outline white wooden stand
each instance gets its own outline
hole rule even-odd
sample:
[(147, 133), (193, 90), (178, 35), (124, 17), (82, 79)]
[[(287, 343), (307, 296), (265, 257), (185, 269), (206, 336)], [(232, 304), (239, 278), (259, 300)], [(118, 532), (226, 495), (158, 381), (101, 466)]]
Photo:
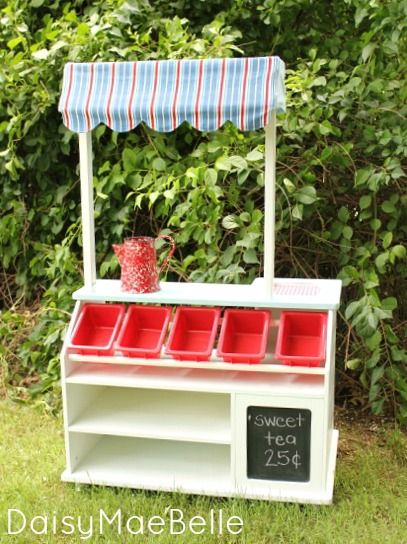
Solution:
[[(303, 280), (274, 278), (275, 135), (275, 114), (271, 114), (270, 123), (266, 126), (264, 242), (264, 276), (250, 285), (230, 285), (163, 283), (158, 293), (138, 295), (123, 293), (117, 280), (98, 280), (96, 276), (92, 174), (92, 150), (90, 133), (79, 134), (84, 260), (84, 287), (73, 294), (76, 303), (61, 355), (67, 469), (62, 476), (64, 481), (157, 490), (323, 504), (332, 502), (338, 433), (333, 426), (336, 312), (339, 306), (341, 282), (337, 280)], [(266, 357), (261, 364), (233, 364), (219, 361), (214, 354), (208, 362), (176, 361), (161, 354), (159, 359), (133, 359), (117, 355), (109, 357), (68, 354), (67, 347), (82, 305), (86, 302), (106, 303), (112, 301), (128, 303), (203, 305), (223, 307), (271, 308), (273, 316)], [(247, 455), (248, 409), (252, 406), (269, 409), (309, 410), (311, 415), (310, 431), (309, 476), (306, 481), (286, 481), (282, 478), (264, 479), (249, 476)], [(281, 309), (327, 311), (328, 319), (325, 362), (319, 367), (298, 367), (282, 365), (274, 359), (276, 336)], [(281, 451), (280, 465), (286, 464), (286, 453)]]
[[(73, 482), (216, 495), (328, 504), (332, 499), (338, 432), (333, 427), (335, 336), (336, 309), (339, 303), (340, 281), (275, 279), (277, 295), (262, 298), (261, 280), (251, 286), (223, 286), (222, 296), (217, 302), (218, 286), (206, 285), (207, 293), (195, 288), (193, 296), (189, 291), (190, 284), (163, 284), (163, 290), (153, 295), (129, 295), (119, 291), (118, 282), (107, 282), (103, 298), (103, 282), (97, 283), (93, 291), (81, 290), (75, 293), (76, 304), (62, 353), (62, 367), (67, 465), (63, 480)], [(209, 362), (176, 361), (162, 354), (160, 359), (134, 359), (117, 355), (110, 357), (69, 354), (66, 348), (83, 301), (102, 302), (113, 300), (192, 304), (204, 304), (204, 298), (207, 305), (265, 307), (272, 308), (273, 321), (270, 331), (267, 356), (261, 364), (225, 364), (213, 355)], [(246, 408), (252, 405), (258, 406), (308, 409), (312, 412), (310, 478), (308, 482), (272, 481), (248, 478), (246, 462)], [(305, 308), (311, 311), (325, 309), (328, 313), (326, 361), (322, 367), (295, 367), (283, 365), (273, 359), (280, 308)]]

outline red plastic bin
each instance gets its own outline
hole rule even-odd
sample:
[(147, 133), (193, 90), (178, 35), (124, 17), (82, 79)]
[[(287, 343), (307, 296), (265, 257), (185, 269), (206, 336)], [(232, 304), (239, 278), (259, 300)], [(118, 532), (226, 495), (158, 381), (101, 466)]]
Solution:
[(327, 313), (313, 312), (281, 312), (280, 319), (280, 324), (277, 337), (275, 356), (277, 360), (289, 365), (300, 366), (319, 366), (325, 359), (326, 330), (327, 326)]
[(121, 304), (85, 304), (82, 308), (76, 324), (68, 347), (70, 350), (80, 354), (89, 355), (113, 355), (113, 344), (117, 337), (119, 330), (125, 311), (125, 306)]
[(129, 306), (116, 345), (117, 349), (121, 351), (125, 356), (134, 357), (155, 358), (159, 357), (167, 330), (172, 308), (136, 305)]
[(226, 309), (225, 311), (217, 351), (218, 356), (222, 357), (225, 362), (238, 363), (259, 363), (265, 356), (266, 349), (271, 316), (269, 311), (257, 310)]
[(179, 360), (189, 360), (204, 361), (208, 360), (211, 355), (217, 332), (220, 315), (220, 309), (196, 307), (178, 307), (176, 311), (166, 348), (166, 353)]

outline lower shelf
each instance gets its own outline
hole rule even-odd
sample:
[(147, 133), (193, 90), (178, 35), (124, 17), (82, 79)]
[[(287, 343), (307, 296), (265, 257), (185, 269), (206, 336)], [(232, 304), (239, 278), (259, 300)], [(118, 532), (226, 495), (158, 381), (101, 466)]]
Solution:
[(65, 470), (61, 477), (63, 481), (82, 484), (90, 484), (162, 491), (181, 491), (186, 493), (278, 501), (328, 505), (332, 503), (338, 439), (338, 430), (332, 430), (330, 444), (325, 488), (310, 492), (301, 489), (302, 484), (285, 486), (283, 482), (270, 482), (270, 487), (267, 492), (256, 487), (256, 479), (247, 489), (240, 489), (235, 483), (230, 464), (230, 450), (229, 446), (188, 444), (164, 441), (162, 449), (156, 447), (158, 441), (111, 437), (103, 437), (73, 471)]
[(63, 480), (89, 484), (96, 484), (173, 491), (185, 491), (195, 493), (207, 493), (222, 494), (231, 488), (231, 457), (230, 446), (162, 440), (103, 436), (94, 444), (92, 449), (81, 459), (70, 476), (66, 472)]

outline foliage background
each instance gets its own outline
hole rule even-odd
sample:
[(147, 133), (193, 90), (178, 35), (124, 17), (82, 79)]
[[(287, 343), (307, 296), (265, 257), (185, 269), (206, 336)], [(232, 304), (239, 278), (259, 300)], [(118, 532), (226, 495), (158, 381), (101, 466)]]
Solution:
[[(35, 395), (51, 409), (58, 409), (59, 385), (58, 351), (72, 305), (71, 292), (81, 285), (81, 246), (77, 136), (64, 129), (57, 109), (63, 65), (68, 61), (165, 59), (277, 54), (287, 62), (287, 114), (279, 119), (276, 271), (278, 276), (342, 278), (344, 287), (338, 330), (338, 400), (353, 409), (369, 406), (374, 413), (389, 411), (403, 421), (407, 421), (407, 264), (406, 260), (407, 208), (406, 174), (407, 134), (406, 36), (407, 0), (264, 0), (88, 1), (0, 0), (0, 295), (0, 376), (10, 395), (25, 399)], [(174, 279), (227, 282), (251, 282), (262, 270), (263, 165), (264, 137), (262, 133), (239, 134), (231, 125), (216, 133), (201, 134), (185, 125), (172, 134), (157, 134), (142, 125), (129, 134), (116, 134), (100, 125), (94, 132), (96, 227), (98, 264), (102, 277), (118, 277), (119, 270), (110, 246), (127, 234), (169, 232), (176, 237), (179, 252), (168, 275)]]

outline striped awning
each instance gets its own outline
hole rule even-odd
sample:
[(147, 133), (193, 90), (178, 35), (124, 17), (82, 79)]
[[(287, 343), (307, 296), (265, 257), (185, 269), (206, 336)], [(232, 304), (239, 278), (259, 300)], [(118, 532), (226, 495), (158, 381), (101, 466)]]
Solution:
[(284, 63), (276, 56), (255, 58), (121, 62), (69, 63), (65, 66), (62, 92), (59, 104), (65, 126), (76, 132), (87, 132), (102, 123), (119, 132), (128, 131), (143, 122), (153, 129), (162, 132), (172, 131), (185, 121), (201, 131), (213, 131), (229, 120), (241, 130), (252, 130), (265, 126), (272, 111), (280, 112), (285, 110), (284, 78)]

